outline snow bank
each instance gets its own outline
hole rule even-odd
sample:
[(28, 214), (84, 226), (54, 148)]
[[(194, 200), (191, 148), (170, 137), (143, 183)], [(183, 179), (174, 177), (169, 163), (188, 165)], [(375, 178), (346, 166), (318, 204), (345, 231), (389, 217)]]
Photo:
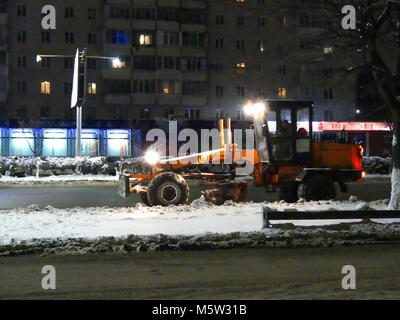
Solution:
[(45, 158), (11, 157), (0, 157), (0, 175), (17, 177), (38, 176), (64, 175), (81, 174), (91, 174), (116, 175), (121, 161), (113, 161), (106, 157), (102, 157), (92, 158), (88, 157), (74, 158)]
[[(300, 221), (293, 224), (262, 230), (262, 208), (266, 205), (271, 208), (284, 211), (302, 210), (335, 210), (364, 208), (365, 204), (354, 199), (345, 202), (333, 201), (323, 201), (306, 203), (288, 204), (281, 202), (258, 204), (251, 203), (237, 204), (228, 202), (223, 206), (208, 205), (203, 199), (198, 199), (191, 205), (165, 208), (157, 207), (149, 208), (141, 205), (131, 208), (86, 208), (57, 209), (50, 207), (41, 209), (34, 205), (27, 208), (0, 211), (0, 254), (8, 255), (13, 252), (28, 253), (51, 253), (55, 250), (60, 253), (75, 253), (98, 252), (107, 247), (106, 251), (141, 251), (152, 247), (160, 249), (181, 249), (211, 247), (217, 248), (239, 246), (281, 246), (295, 243), (300, 246), (320, 244), (334, 238), (334, 244), (339, 244), (345, 241), (373, 241), (370, 239), (400, 239), (400, 219), (381, 220), (365, 222), (352, 220), (350, 224), (343, 225), (343, 221)], [(372, 209), (386, 209), (388, 200), (371, 202), (366, 205)], [(102, 243), (103, 249), (98, 248)]]
[(111, 183), (116, 184), (118, 181), (118, 176), (104, 175), (92, 175), (65, 175), (61, 176), (35, 177), (32, 176), (16, 178), (18, 177), (4, 176), (0, 177), (0, 184), (15, 185), (25, 185), (56, 184), (58, 185), (63, 184), (68, 184), (77, 183), (81, 184), (104, 183)]
[[(52, 158), (6, 157), (0, 157), (0, 175), (7, 176), (23, 177), (32, 176), (42, 176), (61, 175), (84, 174), (99, 174), (115, 176), (121, 166), (128, 166), (137, 163), (138, 159), (127, 159), (114, 161), (109, 158), (105, 157), (89, 158), (91, 157), (71, 158)], [(392, 163), (392, 158), (370, 157), (363, 157), (363, 167), (366, 172), (370, 174), (390, 174)]]
[(391, 172), (392, 164), (392, 159), (390, 158), (374, 157), (363, 157), (362, 164), (364, 172), (365, 171), (370, 174), (388, 174)]

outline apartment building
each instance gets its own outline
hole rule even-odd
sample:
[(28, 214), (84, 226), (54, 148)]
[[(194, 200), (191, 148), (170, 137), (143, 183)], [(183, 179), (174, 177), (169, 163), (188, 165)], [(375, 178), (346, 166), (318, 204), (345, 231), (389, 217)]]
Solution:
[(122, 118), (126, 117), (139, 119), (162, 118), (170, 119), (177, 118), (200, 119), (202, 110), (207, 106), (207, 46), (208, 42), (207, 33), (207, 22), (206, 1), (180, 0), (148, 0), (140, 1), (116, 1), (105, 1), (104, 14), (105, 39), (102, 53), (107, 56), (119, 56), (122, 62), (121, 68), (115, 68), (110, 64), (103, 70), (104, 88), (104, 103), (112, 108), (116, 108)]
[(0, 0), (0, 115), (5, 113), (6, 109), (7, 97), (9, 82), (8, 75), (9, 77), (8, 62), (8, 53), (7, 55), (8, 47), (7, 43), (8, 37), (8, 27), (7, 2), (4, 0)]
[[(310, 34), (321, 32), (324, 23), (282, 9), (271, 0), (87, 0), (79, 2), (75, 0), (12, 0), (0, 0), (0, 119), (72, 120), (74, 116), (69, 106), (72, 86), (73, 58), (46, 58), (36, 63), (36, 54), (56, 54), (73, 55), (77, 48), (86, 48), (88, 55), (118, 57), (121, 63), (110, 60), (88, 60), (88, 97), (84, 112), (84, 119), (141, 121), (151, 119), (196, 119), (213, 120), (221, 116), (230, 116), (238, 121), (246, 118), (241, 109), (248, 100), (267, 99), (306, 99), (315, 101), (316, 120), (344, 120), (355, 112), (355, 79), (343, 79), (335, 71), (342, 63), (328, 43), (320, 48), (307, 48), (306, 41)], [(56, 8), (56, 30), (42, 30), (42, 7), (49, 4)]]

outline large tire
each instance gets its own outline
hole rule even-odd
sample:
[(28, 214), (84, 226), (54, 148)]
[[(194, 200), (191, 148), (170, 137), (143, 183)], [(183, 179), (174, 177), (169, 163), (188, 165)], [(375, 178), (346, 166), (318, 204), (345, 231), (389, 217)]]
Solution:
[(328, 200), (335, 199), (337, 195), (336, 188), (333, 180), (328, 176), (317, 175), (310, 178), (304, 183), (300, 184), (298, 191), (298, 197), (306, 200), (307, 201), (311, 201)]
[(148, 199), (148, 193), (144, 192), (140, 192), (142, 193), (139, 193), (139, 195), (142, 201), (145, 205), (150, 207), (151, 205), (150, 201)]
[(161, 206), (178, 205), (184, 204), (188, 202), (189, 198), (189, 187), (187, 183), (184, 178), (180, 175), (175, 173), (170, 172), (166, 172), (158, 175), (151, 180), (148, 187), (148, 200), (152, 206), (156, 206), (161, 205)]
[(278, 196), (279, 200), (282, 200), (288, 203), (294, 203), (298, 201), (298, 194), (297, 188), (298, 188), (297, 184), (293, 183), (291, 183), (291, 184), (283, 186), (280, 186), (278, 190)]

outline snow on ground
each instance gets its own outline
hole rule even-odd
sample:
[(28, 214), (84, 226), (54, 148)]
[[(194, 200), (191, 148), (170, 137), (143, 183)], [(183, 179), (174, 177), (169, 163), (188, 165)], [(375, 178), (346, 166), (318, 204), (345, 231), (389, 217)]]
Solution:
[[(58, 209), (48, 207), (41, 209), (34, 205), (24, 209), (0, 210), (0, 245), (6, 245), (14, 242), (27, 241), (34, 239), (61, 239), (74, 238), (95, 239), (101, 237), (122, 237), (130, 235), (145, 236), (160, 234), (171, 236), (185, 236), (200, 235), (208, 233), (227, 234), (237, 232), (259, 232), (262, 228), (262, 208), (266, 206), (272, 209), (282, 211), (302, 211), (345, 210), (386, 209), (389, 200), (377, 201), (369, 203), (360, 202), (354, 197), (347, 201), (322, 201), (306, 203), (287, 204), (283, 202), (267, 203), (262, 204), (250, 203), (237, 204), (229, 202), (222, 206), (216, 206), (208, 204), (201, 198), (195, 201), (190, 205), (164, 208), (160, 207), (149, 208), (139, 204), (131, 208), (80, 208)], [(347, 221), (338, 221), (304, 220), (295, 224), (303, 226), (337, 224)], [(400, 219), (389, 219), (375, 222), (389, 223), (400, 222)], [(280, 221), (277, 223), (283, 223), (289, 221)], [(356, 222), (350, 220), (346, 222)]]
[(367, 174), (361, 179), (366, 180), (372, 180), (379, 179), (377, 180), (382, 179), (382, 180), (389, 179), (390, 181), (391, 177), (391, 174)]
[(82, 183), (105, 182), (118, 182), (118, 176), (102, 175), (92, 175), (66, 175), (58, 176), (38, 177), (30, 176), (26, 177), (22, 177), (0, 176), (0, 184), (9, 184), (24, 185), (43, 184), (66, 183), (75, 183), (73, 182)]
[[(0, 176), (0, 184), (30, 185), (39, 184), (70, 183), (82, 183), (105, 182), (118, 182), (118, 175), (114, 176), (101, 174), (96, 175), (92, 174), (82, 175), (84, 174), (76, 174), (72, 175), (54, 175), (46, 177), (27, 176), (27, 177)], [(365, 181), (376, 180), (380, 181), (387, 180), (391, 180), (391, 174), (368, 174), (362, 178)], [(250, 180), (254, 179), (250, 176), (242, 177), (237, 180)]]

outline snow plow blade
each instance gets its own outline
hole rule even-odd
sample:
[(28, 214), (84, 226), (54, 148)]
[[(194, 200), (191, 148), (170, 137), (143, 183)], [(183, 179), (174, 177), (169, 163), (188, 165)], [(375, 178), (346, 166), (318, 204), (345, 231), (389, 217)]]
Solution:
[(130, 187), (129, 180), (129, 176), (125, 176), (124, 174), (120, 174), (119, 179), (118, 193), (121, 197), (126, 198), (127, 198), (130, 193)]

